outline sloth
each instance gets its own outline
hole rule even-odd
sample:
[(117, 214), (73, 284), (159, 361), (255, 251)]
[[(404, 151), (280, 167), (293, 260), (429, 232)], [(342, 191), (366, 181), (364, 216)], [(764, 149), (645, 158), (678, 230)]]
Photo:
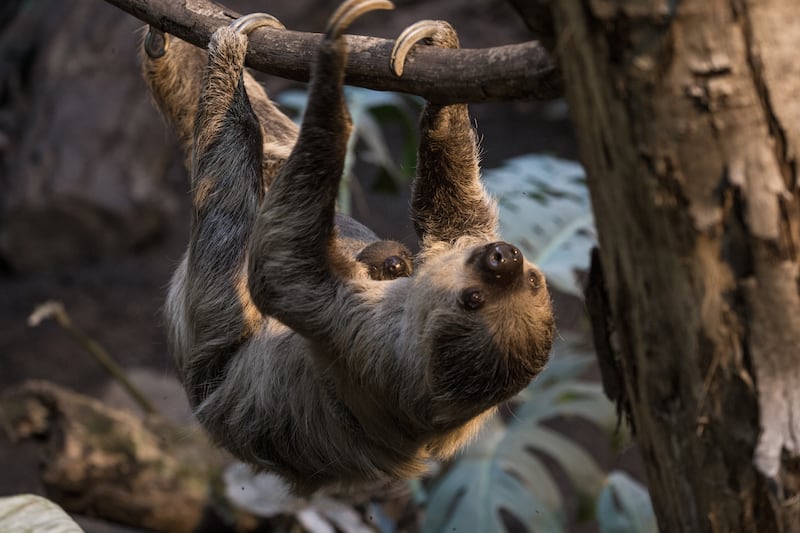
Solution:
[[(308, 107), (299, 130), (277, 108), (244, 69), (248, 33), (260, 25), (280, 27), (272, 17), (252, 14), (214, 32), (205, 64), (174, 38), (146, 39), (143, 72), (157, 104), (178, 133), (190, 162), (192, 214), (189, 246), (170, 283), (165, 310), (170, 351), (196, 417), (215, 442), (252, 467), (281, 474), (297, 494), (308, 494), (325, 485), (350, 486), (378, 480), (410, 478), (424, 472), (431, 460), (448, 458), (468, 442), (497, 406), (524, 388), (546, 364), (554, 331), (551, 303), (543, 274), (515, 247), (499, 238), (496, 206), (479, 181), (478, 147), (466, 104), (427, 103), (421, 115), (417, 174), (412, 187), (411, 215), (421, 248), (407, 274), (378, 280), (367, 271), (385, 249), (371, 231), (334, 210), (352, 124), (342, 96), (347, 47), (343, 32), (354, 19), (370, 11), (393, 7), (387, 0), (347, 0), (331, 17), (317, 49), (310, 82)], [(457, 35), (447, 23), (423, 20), (396, 40), (393, 69), (399, 74), (409, 50), (423, 39), (432, 46), (458, 47)]]
[(409, 277), (413, 272), (412, 255), (409, 249), (400, 242), (392, 240), (380, 240), (367, 244), (356, 257), (356, 260), (362, 263), (367, 267), (370, 278), (374, 280), (392, 280), (401, 277)]

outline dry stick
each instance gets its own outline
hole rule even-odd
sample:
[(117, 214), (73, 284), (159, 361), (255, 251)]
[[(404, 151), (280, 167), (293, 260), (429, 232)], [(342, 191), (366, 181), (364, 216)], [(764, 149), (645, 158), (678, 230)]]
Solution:
[(130, 380), (123, 369), (119, 366), (102, 346), (73, 324), (62, 303), (55, 301), (49, 301), (36, 307), (28, 319), (28, 326), (37, 327), (43, 320), (51, 318), (94, 358), (116, 381), (120, 383), (136, 403), (149, 415), (158, 414), (157, 409)]
[[(547, 100), (563, 96), (563, 84), (561, 74), (552, 58), (538, 42), (532, 41), (519, 44), (482, 49), (446, 49), (418, 46), (409, 55), (402, 79), (390, 72), (389, 61), (393, 41), (366, 36), (347, 36), (350, 52), (346, 72), (346, 83), (350, 85), (415, 94), (437, 103), (478, 102), (509, 100)], [(239, 17), (237, 13), (206, 0), (105, 0), (148, 24), (200, 47), (206, 48), (212, 32)], [(262, 28), (250, 35), (247, 65), (259, 71), (298, 81), (308, 81), (310, 66), (321, 37), (317, 34)]]

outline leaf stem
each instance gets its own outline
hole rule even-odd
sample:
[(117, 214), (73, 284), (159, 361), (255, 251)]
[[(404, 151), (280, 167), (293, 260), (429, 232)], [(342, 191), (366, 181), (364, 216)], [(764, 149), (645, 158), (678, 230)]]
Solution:
[(63, 304), (57, 301), (49, 301), (36, 307), (28, 319), (28, 326), (37, 327), (43, 320), (52, 319), (79, 345), (85, 349), (103, 368), (110, 376), (120, 384), (147, 415), (160, 415), (155, 407), (133, 383), (126, 374), (124, 370), (100, 344), (76, 326), (72, 321)]

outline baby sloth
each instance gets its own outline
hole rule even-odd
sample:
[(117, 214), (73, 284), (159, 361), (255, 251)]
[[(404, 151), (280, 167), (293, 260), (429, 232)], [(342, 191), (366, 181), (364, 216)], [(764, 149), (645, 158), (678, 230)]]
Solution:
[(379, 240), (368, 245), (356, 256), (356, 260), (366, 265), (370, 278), (374, 280), (392, 280), (401, 277), (408, 277), (414, 272), (411, 260), (412, 255), (409, 249), (403, 244), (393, 240)]
[[(244, 70), (247, 33), (259, 25), (278, 26), (268, 15), (251, 15), (214, 32), (201, 80), (195, 72), (198, 54), (176, 40), (146, 41), (143, 70), (156, 102), (183, 139), (191, 165), (193, 211), (189, 247), (171, 282), (166, 307), (170, 348), (197, 418), (216, 442), (253, 467), (283, 474), (297, 492), (308, 493), (322, 486), (419, 475), (430, 458), (446, 458), (460, 448), (499, 404), (526, 386), (547, 361), (553, 334), (551, 303), (542, 274), (513, 246), (498, 238), (496, 208), (479, 181), (478, 152), (466, 105), (427, 104), (422, 113), (418, 167), (412, 195), (412, 219), (421, 244), (412, 275), (407, 256), (399, 255), (410, 275), (398, 275), (393, 266), (379, 276), (371, 276), (366, 265), (398, 254), (384, 243), (369, 250), (378, 237), (353, 220), (334, 213), (351, 124), (342, 94), (347, 48), (342, 33), (354, 19), (369, 11), (393, 7), (387, 0), (348, 0), (335, 12), (320, 43), (312, 73), (308, 106), (299, 132)], [(409, 49), (423, 37), (436, 46), (458, 47), (456, 35), (446, 23), (422, 22), (401, 35), (396, 45), (395, 70), (399, 72)]]

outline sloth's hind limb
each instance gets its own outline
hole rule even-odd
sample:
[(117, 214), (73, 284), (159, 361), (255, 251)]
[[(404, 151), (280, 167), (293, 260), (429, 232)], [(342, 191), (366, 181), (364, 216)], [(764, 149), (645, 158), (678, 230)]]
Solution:
[[(185, 155), (187, 166), (191, 166), (195, 127), (201, 86), (205, 69), (208, 62), (207, 51), (196, 47), (171, 35), (150, 27), (145, 37), (140, 56), (143, 76), (159, 109), (176, 133)], [(263, 189), (267, 188), (287, 157), (297, 136), (297, 126), (270, 100), (261, 84), (244, 68), (242, 74), (246, 92), (252, 108), (260, 123), (263, 145)], [(258, 25), (259, 21), (274, 21), (274, 18), (261, 14), (247, 15), (254, 26), (245, 28), (249, 30), (265, 25), (277, 28), (274, 23)]]

